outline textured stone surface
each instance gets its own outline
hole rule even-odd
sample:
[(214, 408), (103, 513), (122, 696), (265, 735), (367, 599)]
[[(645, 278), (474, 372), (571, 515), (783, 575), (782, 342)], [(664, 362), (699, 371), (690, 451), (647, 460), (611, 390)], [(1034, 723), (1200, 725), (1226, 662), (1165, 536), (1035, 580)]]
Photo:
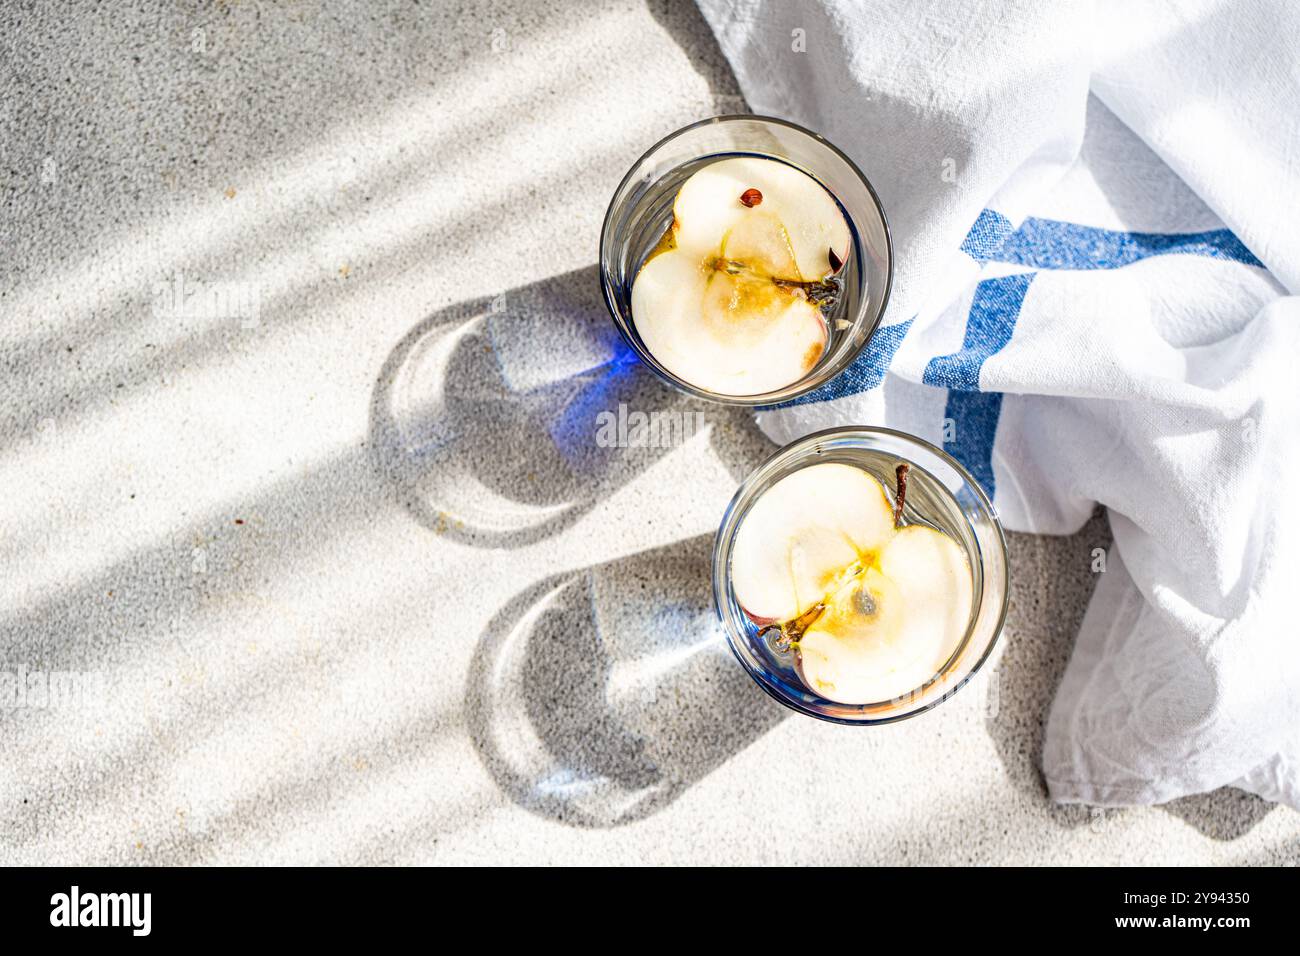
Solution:
[[(711, 632), (707, 573), (710, 536), (738, 481), (770, 451), (746, 417), (691, 405), (632, 368), (588, 366), (609, 347), (593, 262), (601, 219), (612, 188), (641, 150), (686, 121), (743, 105), (706, 29), (690, 4), (333, 4), (98, 5), (14, 3), (0, 5), (0, 365), (0, 670), (99, 672), (105, 700), (0, 712), (0, 863), (289, 862), (294, 861), (1258, 863), (1300, 860), (1300, 819), (1230, 790), (1158, 807), (1098, 814), (1048, 805), (1036, 767), (1046, 711), (1093, 583), (1092, 552), (1109, 540), (1102, 518), (1067, 540), (1012, 536), (1013, 606), (1000, 660), (980, 684), (923, 718), (873, 730), (824, 725), (786, 713), (749, 682)], [(692, 440), (672, 449), (598, 449), (587, 429), (591, 411), (616, 406), (689, 412)], [(159, 287), (178, 278), (237, 296), (185, 315)], [(257, 297), (256, 320), (238, 310), (239, 295)]]

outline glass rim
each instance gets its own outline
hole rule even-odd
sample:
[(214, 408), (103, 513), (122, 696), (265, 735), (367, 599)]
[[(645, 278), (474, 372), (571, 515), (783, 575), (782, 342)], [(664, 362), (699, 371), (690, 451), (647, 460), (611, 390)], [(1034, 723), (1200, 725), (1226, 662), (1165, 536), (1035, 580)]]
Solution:
[[(732, 113), (703, 118), (679, 128), (663, 137), (642, 153), (631, 165), (614, 190), (602, 221), (598, 248), (602, 294), (611, 318), (624, 341), (642, 362), (668, 384), (689, 395), (726, 405), (743, 406), (777, 405), (800, 397), (837, 379), (865, 350), (879, 328), (890, 301), (894, 277), (894, 247), (891, 228), (882, 202), (874, 185), (855, 162), (837, 146), (821, 135), (795, 122), (769, 115)], [(825, 147), (844, 163), (866, 188), (880, 220), (885, 243), (885, 283), (880, 304), (861, 342), (846, 353), (831, 374), (821, 381), (812, 381), (798, 388), (791, 386), (753, 395), (732, 395), (707, 391), (685, 381), (669, 371), (645, 348), (637, 342), (625, 327), (604, 267), (606, 239), (618, 200), (639, 166), (666, 144), (698, 128), (737, 121), (755, 121), (776, 125), (801, 133)]]
[[(1010, 605), (1009, 563), (1005, 531), (1000, 516), (984, 488), (959, 461), (939, 447), (913, 434), (882, 426), (850, 425), (824, 429), (798, 438), (777, 450), (746, 476), (728, 504), (715, 536), (711, 559), (712, 587), (715, 611), (730, 650), (746, 672), (769, 696), (795, 712), (836, 724), (856, 726), (872, 726), (896, 723), (929, 712), (956, 694), (979, 673), (1001, 641)], [(822, 713), (784, 695), (740, 651), (726, 612), (726, 568), (720, 568), (726, 538), (734, 539), (739, 526), (738, 507), (746, 498), (753, 496), (760, 479), (781, 461), (803, 455), (810, 446), (825, 440), (864, 434), (890, 436), (932, 454), (952, 469), (974, 492), (980, 507), (986, 512), (996, 533), (994, 543), (1003, 560), (1000, 579), (992, 583), (1000, 584), (1002, 593), (991, 638), (970, 669), (955, 685), (924, 705), (908, 712), (875, 717), (846, 717)], [(977, 621), (973, 620), (962, 642), (970, 639)], [(988, 588), (987, 583), (981, 590), (981, 606)]]

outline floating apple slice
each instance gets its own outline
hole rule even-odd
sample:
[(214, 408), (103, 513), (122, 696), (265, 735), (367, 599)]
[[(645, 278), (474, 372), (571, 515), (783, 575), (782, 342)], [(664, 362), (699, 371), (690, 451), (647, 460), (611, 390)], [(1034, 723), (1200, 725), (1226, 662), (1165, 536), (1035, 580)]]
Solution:
[(665, 253), (649, 261), (641, 270), (633, 289), (633, 309), (635, 315), (658, 317), (645, 323), (638, 318), (638, 328), (645, 346), (669, 371), (686, 381), (711, 392), (734, 395), (755, 394), (776, 390), (801, 378), (818, 361), (825, 347), (826, 331), (820, 311), (804, 297), (779, 290), (770, 281), (749, 275), (731, 276), (716, 270), (706, 272), (695, 262), (675, 253)]
[(953, 538), (925, 525), (896, 526), (895, 512), (882, 485), (866, 472), (851, 465), (828, 463), (809, 466), (781, 479), (759, 498), (738, 528), (732, 559), (732, 582), (737, 601), (755, 623), (781, 631), (779, 641), (797, 648), (800, 674), (809, 687), (830, 700), (856, 704), (886, 702), (919, 688), (940, 672), (965, 634), (972, 602), (972, 577), (965, 554)]
[(833, 286), (823, 281), (848, 259), (850, 228), (833, 197), (813, 178), (780, 161), (742, 156), (712, 163), (686, 179), (675, 198), (673, 227), (634, 279), (631, 306), (634, 320), (645, 347), (674, 375), (703, 389), (721, 394), (750, 395), (776, 390), (799, 380), (816, 365), (827, 345), (826, 321), (816, 299), (835, 294)]
[(950, 537), (924, 525), (912, 525), (901, 528), (879, 554), (878, 565), (851, 577), (827, 600), (825, 609), (803, 633), (798, 643), (801, 674), (806, 684), (830, 700), (858, 704), (890, 701), (918, 689), (938, 674), (965, 636), (972, 600), (971, 573), (963, 551)]
[[(905, 655), (907, 643), (905, 624), (907, 610), (897, 585), (873, 566), (854, 573), (850, 572), (835, 591), (827, 597), (824, 610), (799, 638), (798, 645), (800, 673), (805, 683), (822, 696), (841, 702), (864, 703), (887, 699), (892, 695), (879, 696), (877, 685), (883, 680), (888, 681)], [(917, 687), (935, 673), (931, 669), (920, 681), (908, 685), (906, 689)]]
[[(717, 161), (701, 168), (681, 185), (674, 204), (674, 238), (677, 249), (691, 253), (707, 254), (718, 249), (724, 237), (737, 227), (760, 216), (783, 227), (796, 268), (792, 271), (775, 262), (762, 263), (769, 275), (791, 281), (817, 281), (834, 271), (830, 257), (832, 251), (841, 263), (847, 260), (851, 234), (840, 208), (829, 192), (811, 176), (781, 161), (757, 157), (738, 157)], [(741, 198), (749, 194), (751, 205)]]
[(738, 604), (760, 625), (794, 619), (823, 600), (851, 565), (869, 563), (894, 535), (891, 506), (882, 485), (866, 471), (848, 464), (826, 463), (805, 467), (781, 479), (757, 499), (738, 529), (732, 557), (732, 582)]

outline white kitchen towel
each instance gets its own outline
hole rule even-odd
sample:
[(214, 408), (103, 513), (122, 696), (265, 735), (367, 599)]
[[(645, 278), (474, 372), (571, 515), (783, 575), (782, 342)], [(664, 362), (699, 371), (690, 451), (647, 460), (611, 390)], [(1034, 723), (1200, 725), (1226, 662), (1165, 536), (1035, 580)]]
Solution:
[(1232, 784), (1300, 808), (1300, 637), (1294, 601), (1300, 582), (1300, 297), (1300, 140), (1300, 6), (1283, 2), (1071, 3), (884, 0), (699, 0), (753, 110), (802, 122), (844, 148), (876, 185), (892, 225), (896, 255), (895, 294), (881, 327), (853, 368), (817, 393), (759, 415), (763, 430), (780, 442), (839, 423), (882, 423), (943, 443), (985, 485), (1009, 529), (1045, 533), (1076, 532), (1099, 502), (1107, 507), (1115, 540), (1049, 717), (1043, 770), (1054, 800), (1105, 805), (1155, 803)]

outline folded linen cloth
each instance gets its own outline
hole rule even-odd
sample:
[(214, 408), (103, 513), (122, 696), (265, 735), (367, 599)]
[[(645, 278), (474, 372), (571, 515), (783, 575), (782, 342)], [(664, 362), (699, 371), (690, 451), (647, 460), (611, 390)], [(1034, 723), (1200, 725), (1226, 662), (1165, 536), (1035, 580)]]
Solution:
[(793, 119), (824, 134), (856, 160), (881, 194), (896, 242), (895, 295), (869, 348), (843, 376), (812, 395), (760, 415), (761, 428), (780, 442), (839, 423), (882, 423), (945, 445), (986, 487), (1010, 530), (1065, 534), (1078, 530), (1099, 502), (1107, 507), (1115, 541), (1049, 717), (1042, 768), (1054, 800), (1106, 805), (1155, 803), (1232, 784), (1300, 809), (1300, 640), (1293, 601), (1300, 571), (1300, 297), (1300, 133), (1299, 6), (1265, 2), (1111, 4), (887, 0), (698, 0), (754, 111)]

